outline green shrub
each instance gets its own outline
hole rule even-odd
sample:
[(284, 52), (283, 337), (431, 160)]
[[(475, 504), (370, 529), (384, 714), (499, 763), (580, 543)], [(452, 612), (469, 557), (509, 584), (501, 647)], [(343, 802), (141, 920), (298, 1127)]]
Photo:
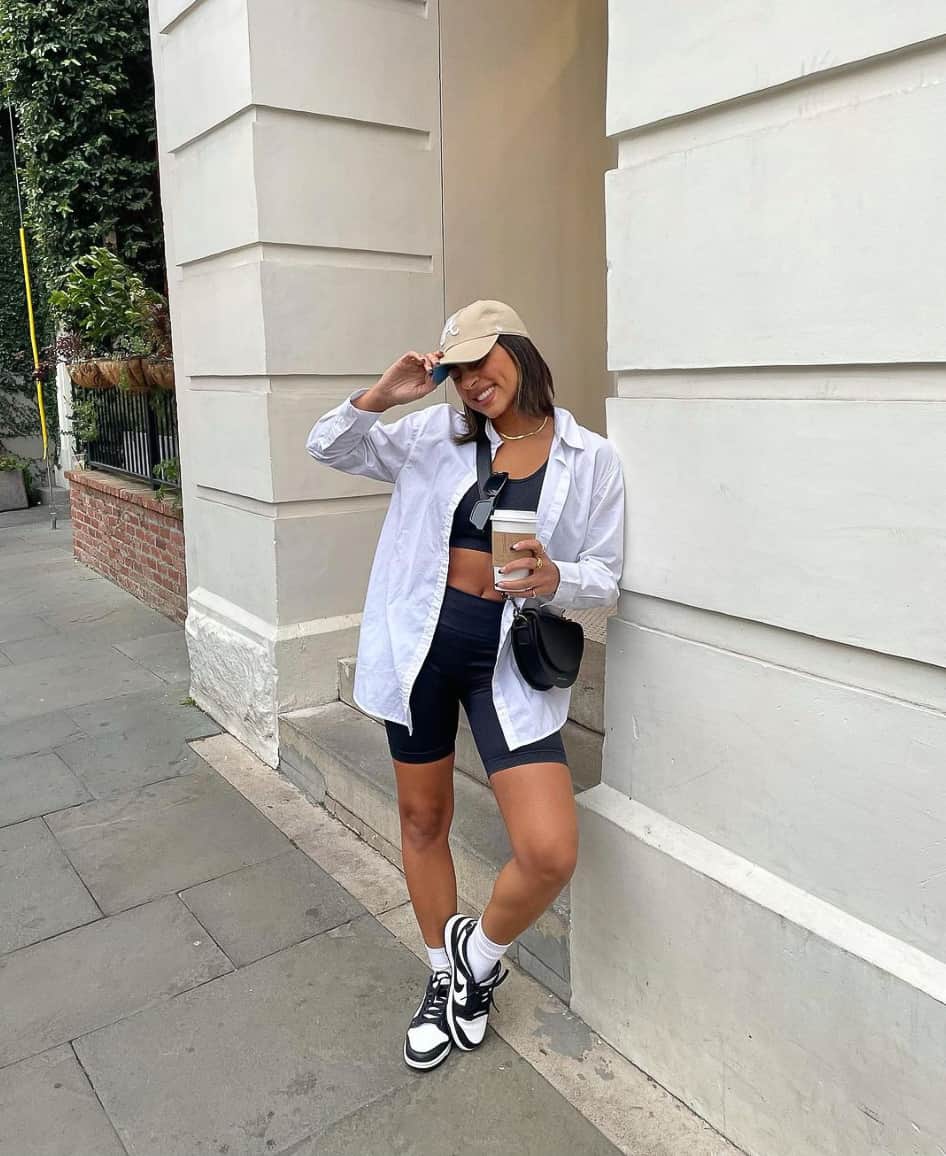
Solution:
[(71, 421), (73, 441), (78, 445), (86, 446), (99, 440), (100, 431), (97, 408), (93, 397), (74, 400), (72, 407)]
[(61, 325), (77, 334), (89, 355), (123, 354), (146, 357), (159, 351), (160, 337), (156, 332), (155, 315), (166, 307), (165, 299), (152, 289), (117, 256), (106, 248), (96, 247), (73, 263), (50, 294), (50, 306)]
[(31, 506), (38, 504), (40, 496), (33, 478), (30, 461), (16, 454), (0, 454), (0, 472), (9, 472), (18, 471), (22, 474), (27, 500)]

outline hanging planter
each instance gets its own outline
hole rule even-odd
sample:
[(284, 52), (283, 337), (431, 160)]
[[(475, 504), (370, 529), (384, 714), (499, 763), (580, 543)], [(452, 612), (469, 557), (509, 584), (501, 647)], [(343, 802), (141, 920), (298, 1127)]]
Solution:
[[(151, 377), (161, 380), (159, 387), (167, 388), (168, 370), (163, 365), (146, 375), (144, 362), (164, 363), (171, 352), (170, 327), (166, 300), (153, 290), (114, 253), (103, 247), (96, 247), (72, 263), (50, 295), (50, 303), (60, 322), (85, 351), (98, 353), (99, 380), (94, 383), (139, 393), (152, 388)], [(91, 383), (95, 375), (92, 370), (78, 373), (80, 377)]]
[(68, 370), (71, 381), (77, 387), (85, 389), (99, 389), (108, 388), (110, 383), (102, 369), (102, 362), (99, 358), (68, 364)]
[(142, 360), (141, 365), (145, 379), (148, 385), (153, 388), (173, 391), (175, 387), (174, 365), (172, 359), (148, 358)]
[(103, 364), (103, 372), (109, 380), (109, 384), (121, 389), (132, 392), (142, 392), (148, 390), (148, 383), (145, 377), (142, 366), (143, 359), (139, 357), (131, 357), (122, 359), (114, 359)]

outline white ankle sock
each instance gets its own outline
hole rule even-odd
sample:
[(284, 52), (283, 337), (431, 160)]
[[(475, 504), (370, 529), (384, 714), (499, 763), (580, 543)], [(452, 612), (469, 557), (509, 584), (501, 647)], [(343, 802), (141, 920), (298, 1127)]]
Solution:
[(431, 968), (434, 971), (449, 971), (450, 967), (449, 958), (444, 947), (433, 948), (425, 944), (428, 955)]
[(467, 942), (466, 949), (467, 957), (476, 982), (480, 982), (491, 973), (497, 962), (501, 960), (511, 945), (509, 944), (501, 945), (493, 942), (484, 934), (481, 918), (477, 923)]

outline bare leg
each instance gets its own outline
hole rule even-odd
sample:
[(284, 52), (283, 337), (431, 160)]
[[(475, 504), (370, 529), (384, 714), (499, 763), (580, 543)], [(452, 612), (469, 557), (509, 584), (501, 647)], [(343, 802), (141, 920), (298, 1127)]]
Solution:
[(576, 863), (578, 844), (577, 816), (569, 769), (560, 763), (544, 763), (510, 768), (495, 772), (490, 781), (506, 824), (513, 850), (513, 857), (500, 872), (483, 916), (483, 930), (488, 938), (499, 944), (510, 943), (533, 923), (551, 904), (570, 879)]
[(444, 924), (457, 910), (457, 893), (455, 871), (448, 841), (454, 806), (453, 783), (454, 759), (452, 755), (445, 759), (425, 764), (408, 764), (395, 761), (404, 871), (415, 915), (427, 947), (444, 947)]

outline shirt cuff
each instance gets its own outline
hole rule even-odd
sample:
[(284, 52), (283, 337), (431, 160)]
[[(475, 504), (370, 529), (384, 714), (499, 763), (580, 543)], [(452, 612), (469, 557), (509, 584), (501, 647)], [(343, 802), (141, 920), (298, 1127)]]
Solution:
[(383, 416), (381, 412), (364, 410), (354, 406), (353, 401), (369, 392), (366, 387), (353, 393), (339, 408), (339, 415), (343, 420), (345, 428), (357, 428), (362, 431), (366, 432)]
[(579, 563), (567, 562), (557, 562), (552, 559), (559, 572), (560, 580), (556, 593), (545, 603), (551, 607), (564, 609), (570, 606), (577, 597), (580, 591), (580, 572)]

